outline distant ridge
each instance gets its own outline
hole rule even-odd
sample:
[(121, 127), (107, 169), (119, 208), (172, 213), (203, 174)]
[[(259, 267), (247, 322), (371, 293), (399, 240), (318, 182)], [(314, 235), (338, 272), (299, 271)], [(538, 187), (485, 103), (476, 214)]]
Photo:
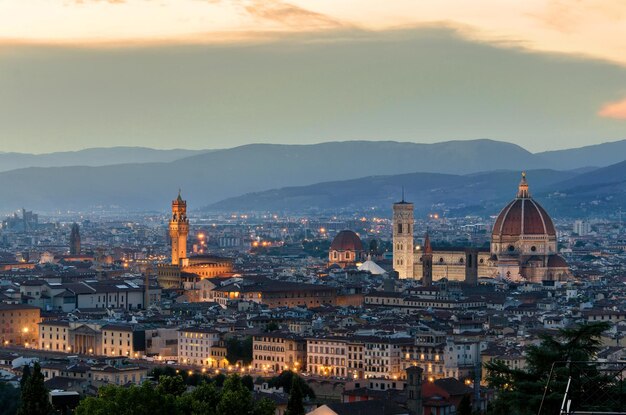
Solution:
[(208, 152), (210, 150), (189, 150), (179, 149), (163, 150), (141, 147), (111, 147), (107, 148), (91, 148), (83, 150), (36, 154), (5, 152), (0, 152), (0, 172), (21, 168), (34, 167), (56, 167), (79, 166), (99, 166), (130, 163), (163, 162), (168, 162), (196, 154)]
[[(426, 144), (388, 141), (355, 141), (300, 145), (254, 144), (215, 151), (158, 150), (135, 148), (93, 149), (71, 153), (66, 160), (83, 166), (29, 167), (0, 172), (0, 185), (4, 191), (0, 202), (0, 210), (8, 211), (23, 207), (43, 211), (112, 208), (142, 210), (165, 210), (179, 187), (193, 210), (244, 194), (288, 187), (297, 187), (373, 177), (423, 173), (425, 182), (435, 184), (442, 180), (440, 187), (421, 187), (419, 197), (437, 202), (437, 198), (452, 199), (474, 187), (476, 195), (485, 194), (482, 198), (464, 197), (466, 203), (487, 199), (489, 192), (501, 192), (491, 181), (509, 174), (517, 175), (522, 170), (539, 170), (552, 169), (552, 162), (546, 161), (546, 154), (533, 154), (514, 144), (483, 139)], [(546, 172), (561, 181), (573, 178), (577, 172), (590, 172), (586, 165), (579, 165), (576, 172)], [(436, 175), (454, 175), (450, 182)], [(379, 185), (375, 181), (370, 184), (370, 192)], [(108, 164), (91, 166), (87, 163)], [(457, 176), (472, 175), (461, 179)]]

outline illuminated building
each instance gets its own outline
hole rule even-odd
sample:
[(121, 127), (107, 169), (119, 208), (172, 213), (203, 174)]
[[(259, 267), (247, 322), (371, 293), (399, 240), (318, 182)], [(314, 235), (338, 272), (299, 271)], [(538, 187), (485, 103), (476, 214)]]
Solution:
[(187, 258), (187, 241), (189, 230), (189, 221), (187, 217), (187, 204), (179, 192), (178, 196), (172, 203), (172, 212), (169, 224), (169, 233), (171, 240), (171, 264), (159, 264), (157, 271), (159, 285), (164, 288), (171, 288), (182, 289), (184, 283), (193, 283), (200, 279), (231, 275), (233, 267), (231, 259), (208, 255), (198, 255)]
[(329, 251), (329, 256), (328, 265), (330, 266), (336, 264), (343, 268), (347, 266), (354, 266), (359, 263), (363, 262), (365, 258), (365, 254), (361, 240), (357, 234), (350, 230), (343, 230), (336, 235), (331, 244)]
[(0, 340), (2, 345), (9, 346), (16, 346), (14, 345), (37, 348), (38, 343), (40, 315), (40, 308), (23, 304), (0, 304)]
[[(566, 262), (558, 253), (555, 227), (552, 220), (543, 207), (531, 197), (525, 173), (523, 173), (516, 197), (502, 209), (495, 222), (492, 230), (490, 250), (470, 248), (454, 248), (440, 249), (432, 248), (429, 242), (425, 244), (424, 250), (413, 249), (413, 205), (403, 200), (393, 205), (393, 222), (394, 268), (402, 278), (422, 278), (424, 286), (443, 278), (460, 281), (475, 285), (480, 277), (502, 278), (507, 280), (539, 282), (547, 280), (564, 280), (571, 276)], [(407, 261), (411, 263), (412, 267), (407, 267)]]

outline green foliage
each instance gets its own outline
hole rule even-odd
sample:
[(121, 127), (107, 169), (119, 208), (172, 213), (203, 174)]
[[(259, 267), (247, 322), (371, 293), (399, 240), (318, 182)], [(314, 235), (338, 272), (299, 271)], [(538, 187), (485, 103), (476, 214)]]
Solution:
[[(310, 256), (320, 258), (327, 258), (331, 242), (328, 240), (304, 240), (302, 244), (304, 253)], [(311, 238), (314, 236), (310, 233), (307, 238)]]
[[(528, 346), (526, 356), (527, 370), (509, 369), (502, 361), (495, 361), (484, 364), (487, 371), (486, 379), (489, 385), (498, 391), (497, 398), (490, 405), (488, 412), (492, 415), (528, 415), (537, 413), (545, 392), (542, 409), (543, 413), (558, 413), (568, 379), (571, 375), (573, 381), (570, 390), (580, 390), (580, 379), (596, 378), (598, 382), (602, 382), (595, 368), (591, 365), (558, 363), (554, 365), (554, 371), (550, 373), (555, 362), (583, 362), (591, 360), (600, 348), (600, 335), (610, 327), (610, 323), (602, 323), (585, 324), (572, 328), (561, 330), (558, 336), (542, 335), (540, 345)], [(572, 394), (573, 403), (576, 404), (582, 394)], [(586, 399), (594, 399), (590, 394), (584, 393)]]
[(267, 398), (262, 398), (257, 402), (254, 410), (252, 415), (274, 415), (276, 410), (276, 404), (271, 400)]
[(160, 367), (155, 367), (150, 373), (149, 375), (153, 377), (156, 382), (158, 382), (160, 378), (160, 376), (164, 375), (166, 376), (170, 376), (172, 377), (177, 375), (176, 370), (170, 366), (158, 366)]
[(187, 387), (183, 379), (180, 375), (175, 376), (161, 376), (157, 387), (157, 391), (162, 394), (168, 394), (176, 396), (180, 396), (186, 391)]
[(272, 321), (268, 323), (265, 329), (265, 332), (271, 332), (279, 330), (280, 327), (279, 326), (275, 321)]
[(160, 374), (158, 386), (148, 382), (140, 386), (123, 387), (111, 385), (100, 388), (98, 397), (84, 399), (75, 411), (76, 415), (178, 415), (243, 415), (247, 414), (258, 415), (269, 415), (274, 413), (275, 406), (273, 402), (265, 399), (254, 402), (250, 391), (239, 376), (235, 374), (227, 378), (223, 383), (223, 388), (219, 390), (215, 380), (202, 382), (191, 391), (187, 392), (183, 375), (171, 376)]
[(225, 381), (220, 402), (217, 407), (218, 413), (222, 415), (232, 415), (247, 414), (251, 412), (253, 407), (252, 397), (249, 390), (244, 386), (239, 376), (235, 374), (232, 375)]
[(300, 382), (298, 382), (299, 377), (293, 375), (292, 385), (290, 389), (290, 394), (285, 415), (305, 415), (305, 412), (303, 400), (303, 393), (301, 389)]
[(244, 375), (241, 379), (242, 383), (249, 391), (253, 391), (254, 389), (254, 381), (251, 375)]
[(225, 375), (221, 373), (218, 373), (213, 379), (217, 387), (222, 387), (224, 384), (226, 379), (227, 379)]
[(25, 365), (23, 368), (22, 375), (20, 382), (20, 388), (23, 389), (28, 379), (31, 375), (31, 370), (29, 365)]
[(20, 401), (20, 390), (8, 383), (0, 382), (0, 415), (15, 415), (17, 411)]
[(282, 386), (285, 393), (290, 394), (294, 379), (296, 379), (304, 396), (311, 399), (315, 399), (315, 393), (305, 381), (301, 378), (291, 371), (284, 371), (278, 376), (270, 379), (268, 383), (270, 387), (274, 387), (278, 388)]
[(164, 394), (148, 382), (140, 386), (121, 387), (113, 385), (104, 386), (99, 389), (99, 394), (97, 398), (87, 398), (81, 402), (75, 411), (75, 415), (106, 415), (110, 414), (123, 415), (167, 415), (176, 411), (176, 397), (172, 395)]
[(379, 253), (378, 248), (378, 242), (376, 239), (372, 239), (369, 243), (369, 253), (373, 255), (375, 255)]
[(230, 364), (235, 365), (238, 361), (242, 361), (244, 365), (249, 365), (252, 361), (252, 354), (253, 341), (251, 335), (242, 340), (235, 338), (231, 338), (226, 341), (227, 355), (226, 357)]
[(17, 414), (20, 415), (49, 415), (52, 411), (52, 407), (49, 400), (49, 395), (44, 383), (44, 378), (39, 363), (35, 363), (32, 374), (31, 374), (24, 379), (23, 386), (21, 390), (21, 402)]

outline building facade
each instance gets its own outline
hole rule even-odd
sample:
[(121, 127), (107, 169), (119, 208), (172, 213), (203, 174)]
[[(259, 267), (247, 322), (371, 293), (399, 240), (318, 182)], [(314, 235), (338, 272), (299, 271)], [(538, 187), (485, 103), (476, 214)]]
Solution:
[[(490, 249), (485, 251), (474, 248), (457, 248), (437, 249), (425, 243), (424, 249), (413, 249), (413, 233), (408, 231), (413, 222), (413, 205), (404, 201), (393, 204), (393, 224), (394, 268), (402, 278), (422, 279), (424, 286), (441, 279), (463, 281), (468, 284), (476, 285), (479, 277), (497, 278), (514, 281), (540, 282), (547, 280), (565, 280), (571, 276), (567, 263), (558, 253), (555, 227), (552, 220), (543, 207), (531, 197), (525, 173), (523, 172), (516, 197), (504, 207), (496, 219), (492, 230)], [(410, 267), (406, 266), (407, 261), (411, 263)]]
[(37, 347), (39, 334), (40, 308), (23, 304), (0, 304), (0, 340), (4, 346), (11, 346)]

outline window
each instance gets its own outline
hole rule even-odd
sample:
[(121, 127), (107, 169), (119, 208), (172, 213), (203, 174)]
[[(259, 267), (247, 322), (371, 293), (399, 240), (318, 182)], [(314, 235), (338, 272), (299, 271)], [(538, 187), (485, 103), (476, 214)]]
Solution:
[(397, 233), (401, 234), (403, 230), (403, 227), (401, 223), (400, 222), (397, 226)]

